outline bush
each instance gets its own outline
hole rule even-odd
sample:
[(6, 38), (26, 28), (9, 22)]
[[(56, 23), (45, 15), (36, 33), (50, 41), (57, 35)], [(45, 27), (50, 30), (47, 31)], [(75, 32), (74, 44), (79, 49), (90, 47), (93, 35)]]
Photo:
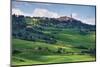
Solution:
[(58, 48), (57, 53), (61, 53), (61, 54), (65, 53), (65, 50), (62, 48)]
[(21, 51), (17, 49), (14, 49), (12, 52), (12, 54), (17, 54), (21, 53)]

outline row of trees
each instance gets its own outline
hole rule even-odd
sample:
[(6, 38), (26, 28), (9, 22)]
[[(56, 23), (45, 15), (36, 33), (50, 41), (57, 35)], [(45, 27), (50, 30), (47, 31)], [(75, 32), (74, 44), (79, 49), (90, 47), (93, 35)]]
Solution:
[[(96, 49), (93, 49), (91, 48), (87, 50), (80, 50), (80, 52), (78, 51), (79, 52), (75, 51), (77, 52), (73, 51), (66, 51), (66, 49), (62, 48), (57, 48), (55, 51), (48, 48), (49, 47), (44, 47), (38, 46), (40, 47), (35, 47), (34, 49), (30, 49), (31, 51), (29, 52), (33, 52), (34, 54), (34, 52), (38, 54), (60, 54), (73, 55), (77, 55), (75, 54), (80, 55), (89, 54), (93, 56), (97, 55), (96, 54)], [(23, 52), (23, 51), (16, 49), (14, 49), (13, 52), (13, 54), (19, 54)], [(25, 51), (27, 51), (26, 49)]]
[[(72, 21), (68, 20), (64, 21), (60, 21), (54, 18), (48, 18), (46, 19), (45, 17), (45, 20), (43, 16), (43, 18), (39, 18), (38, 16), (38, 18), (34, 17), (33, 18), (29, 17), (21, 16), (12, 15), (12, 19), (13, 23), (12, 23), (14, 27), (16, 27), (17, 26), (22, 28), (30, 24), (31, 26), (35, 26), (38, 25), (42, 27), (48, 27), (48, 26), (60, 28), (75, 28), (79, 30), (86, 30), (91, 31), (95, 31), (95, 25), (89, 25), (81, 22), (81, 21), (74, 19)], [(15, 25), (16, 26), (14, 26), (14, 25)]]

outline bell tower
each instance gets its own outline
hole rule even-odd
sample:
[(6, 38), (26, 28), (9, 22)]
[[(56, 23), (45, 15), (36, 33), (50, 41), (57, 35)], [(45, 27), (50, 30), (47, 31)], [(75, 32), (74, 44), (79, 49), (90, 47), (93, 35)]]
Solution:
[(72, 22), (72, 14), (70, 14), (70, 22)]
[(72, 18), (72, 14), (71, 13), (70, 18)]

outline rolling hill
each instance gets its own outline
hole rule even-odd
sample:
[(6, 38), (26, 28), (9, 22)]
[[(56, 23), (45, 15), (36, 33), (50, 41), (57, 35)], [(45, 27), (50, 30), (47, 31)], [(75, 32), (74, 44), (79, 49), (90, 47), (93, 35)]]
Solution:
[(65, 63), (72, 62), (89, 61), (95, 61), (96, 52), (95, 35), (96, 27), (95, 25), (91, 25), (83, 23), (80, 21), (76, 19), (72, 18), (67, 19), (57, 18), (38, 17), (31, 17), (25, 16), (19, 15), (21, 16), (12, 15), (12, 48), (13, 46), (12, 53), (12, 65), (19, 65), (36, 64), (54, 63), (60, 63), (67, 62)]

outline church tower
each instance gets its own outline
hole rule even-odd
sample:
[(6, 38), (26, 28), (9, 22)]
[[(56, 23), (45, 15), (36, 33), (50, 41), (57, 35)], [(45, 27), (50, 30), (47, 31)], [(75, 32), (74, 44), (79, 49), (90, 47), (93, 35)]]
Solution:
[(72, 14), (70, 16), (72, 19)]
[(70, 16), (70, 22), (72, 22), (72, 13)]

